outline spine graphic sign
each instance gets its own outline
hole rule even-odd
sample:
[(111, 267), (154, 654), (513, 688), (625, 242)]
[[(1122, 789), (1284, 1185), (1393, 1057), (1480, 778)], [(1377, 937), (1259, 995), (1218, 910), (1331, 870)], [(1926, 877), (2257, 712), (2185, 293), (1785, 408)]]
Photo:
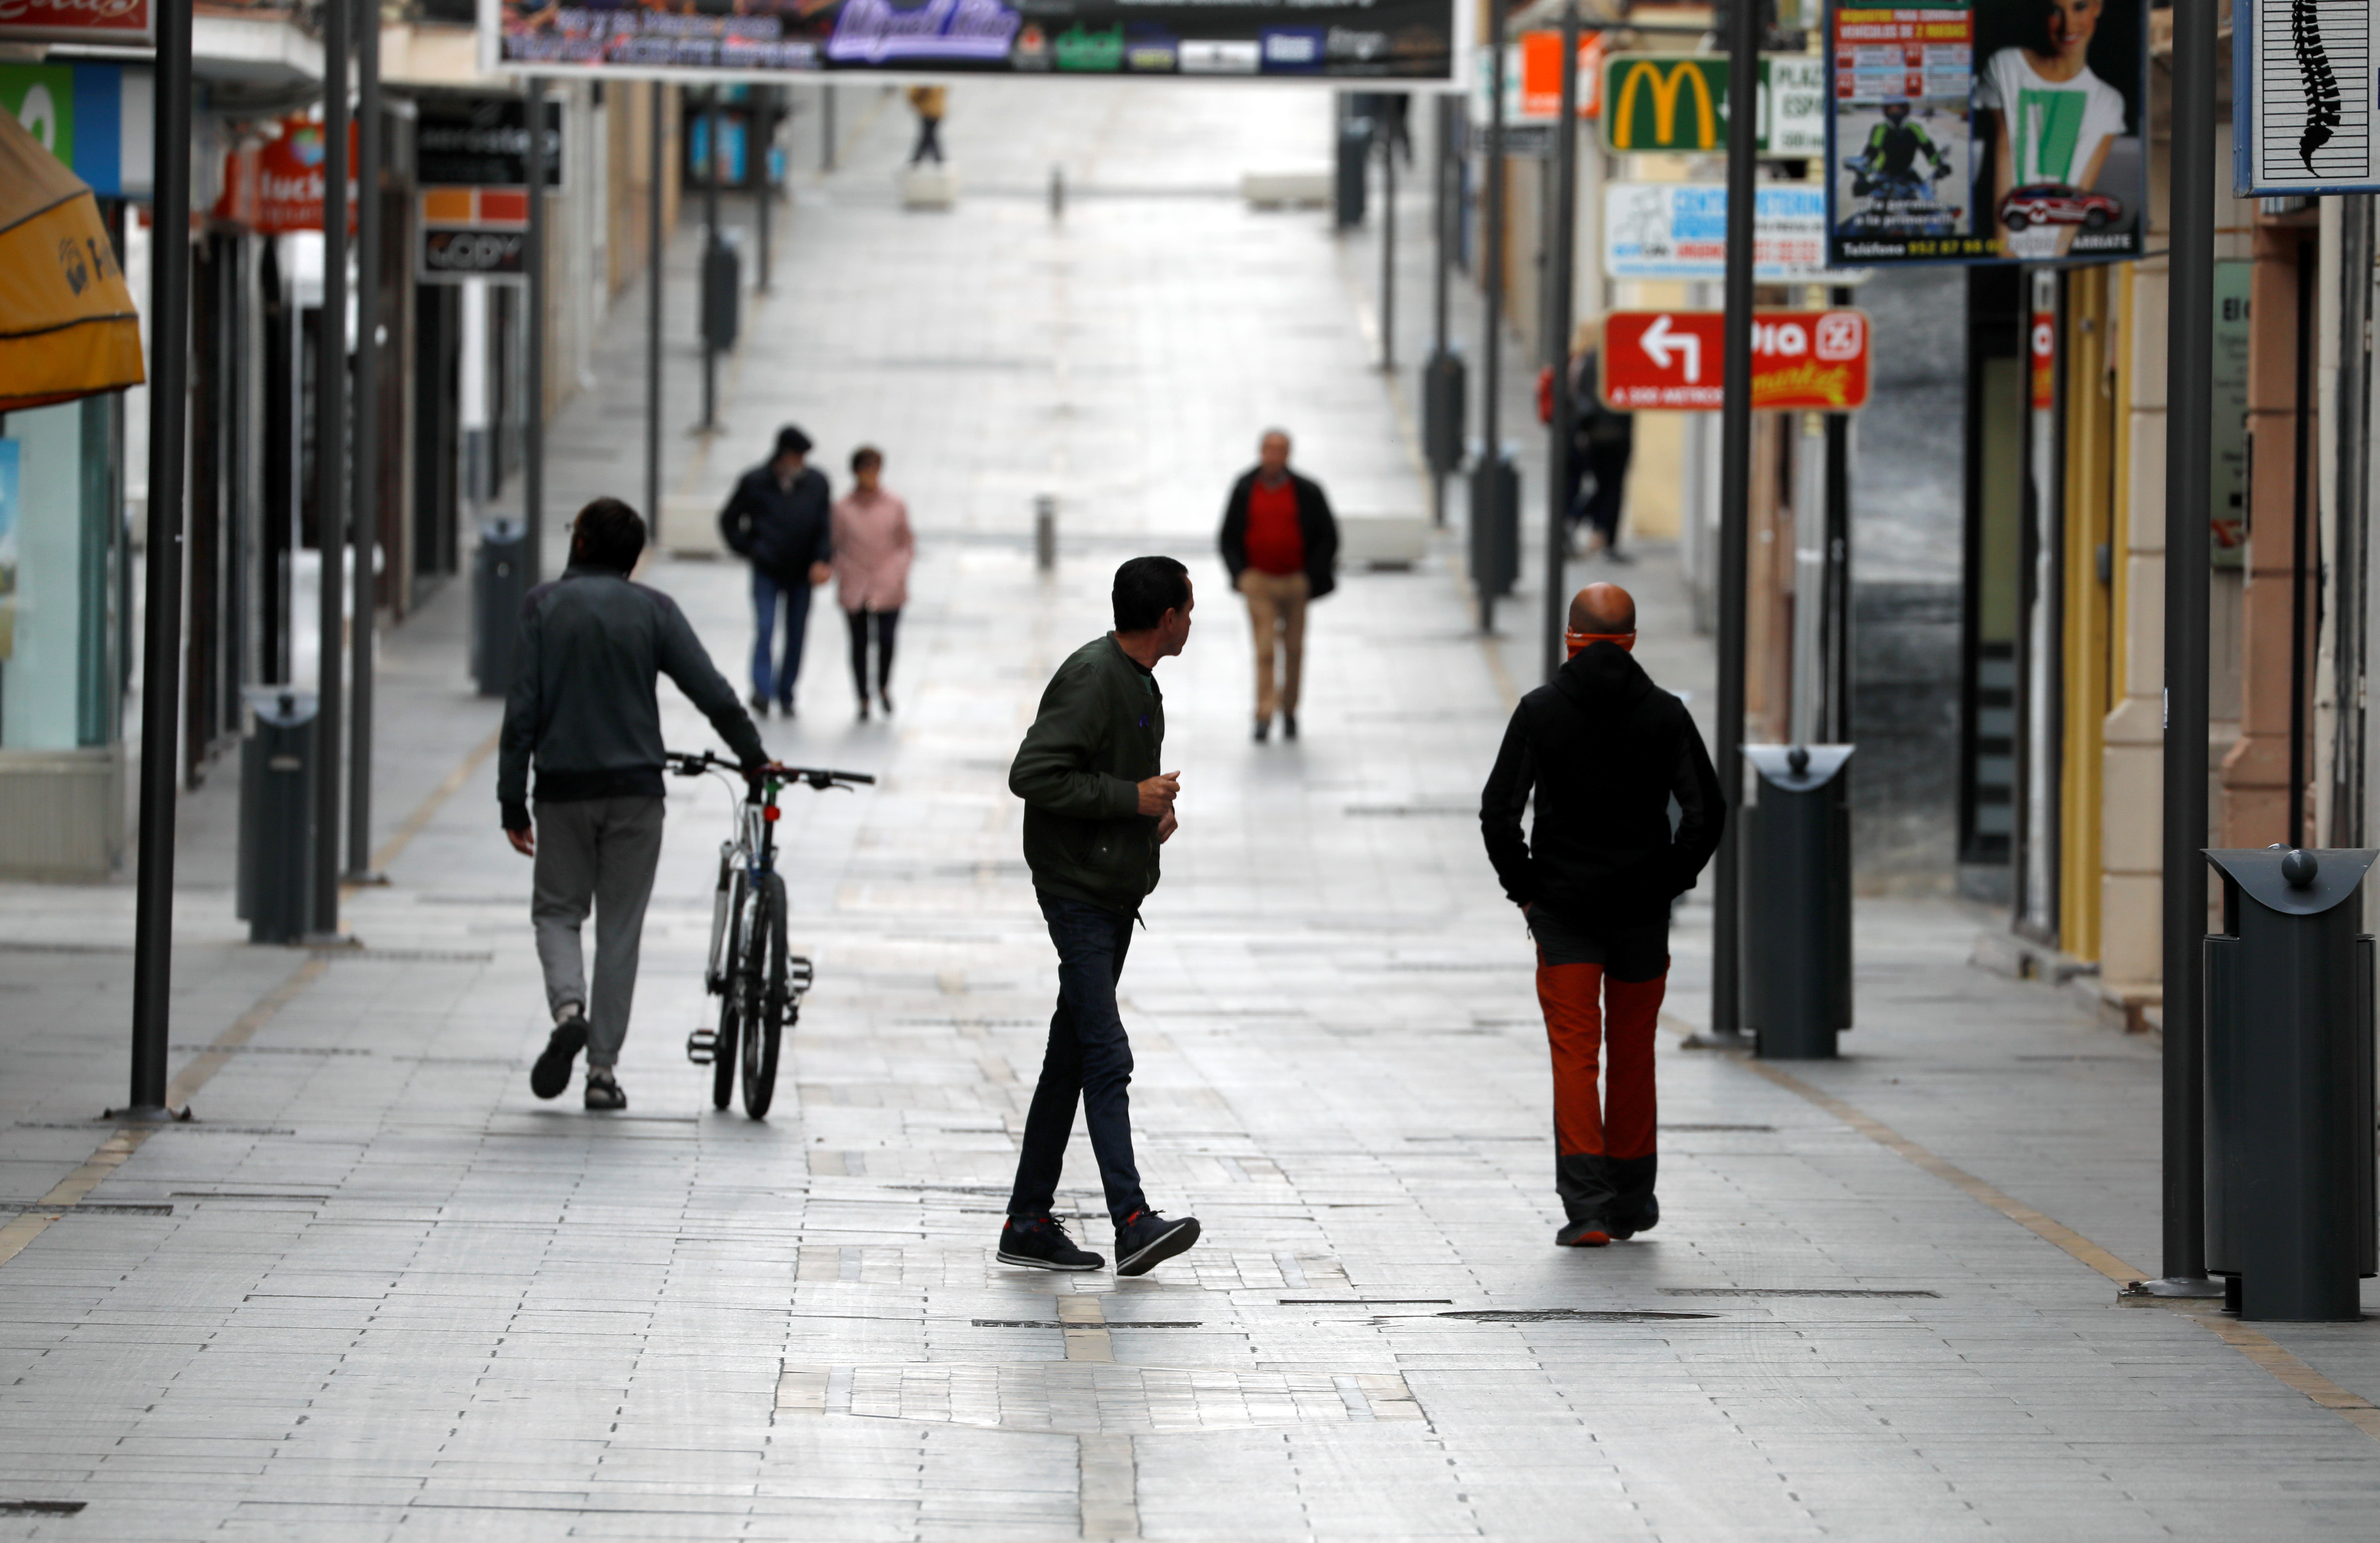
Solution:
[(2380, 155), (2375, 155), (2372, 133), (2375, 91), (2373, 0), (2236, 0), (2234, 38), (2235, 103), (2246, 104), (2235, 113), (2234, 182), (2240, 195), (2287, 196), (2380, 189)]

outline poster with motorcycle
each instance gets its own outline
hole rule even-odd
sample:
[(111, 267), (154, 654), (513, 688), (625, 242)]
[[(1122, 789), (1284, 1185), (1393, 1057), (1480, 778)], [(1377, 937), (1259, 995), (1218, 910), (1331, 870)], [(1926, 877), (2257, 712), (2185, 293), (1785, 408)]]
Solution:
[(2142, 128), (2147, 99), (2146, 0), (1941, 0), (1881, 8), (1836, 0), (1828, 18), (1832, 84), (1828, 212), (1830, 263), (1841, 267), (1917, 262), (2092, 261), (2136, 259), (2144, 250), (2147, 183)]

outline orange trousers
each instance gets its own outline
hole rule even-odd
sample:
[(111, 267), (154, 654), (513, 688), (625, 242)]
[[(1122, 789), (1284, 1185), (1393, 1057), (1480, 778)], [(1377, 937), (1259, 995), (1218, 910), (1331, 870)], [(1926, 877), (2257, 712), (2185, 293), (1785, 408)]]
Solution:
[[(1594, 964), (1548, 965), (1541, 954), (1536, 980), (1551, 1051), (1556, 1137), (1559, 1156), (1593, 1155), (1622, 1160), (1648, 1157), (1656, 1151), (1657, 1111), (1654, 1052), (1657, 1020), (1665, 995), (1666, 975), (1638, 982), (1607, 978), (1604, 966)], [(1608, 1043), (1608, 1069), (1598, 1100), (1598, 1063)]]

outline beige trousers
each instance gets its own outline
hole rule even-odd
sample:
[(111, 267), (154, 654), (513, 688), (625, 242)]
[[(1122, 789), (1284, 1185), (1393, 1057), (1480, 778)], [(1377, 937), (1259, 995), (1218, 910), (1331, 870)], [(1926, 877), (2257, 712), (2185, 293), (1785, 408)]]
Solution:
[[(1271, 575), (1250, 567), (1243, 571), (1238, 586), (1246, 600), (1254, 632), (1257, 722), (1268, 722), (1278, 712), (1294, 713), (1298, 708), (1302, 662), (1303, 637), (1310, 581), (1305, 574)], [(1277, 642), (1285, 655), (1277, 684), (1275, 660)]]

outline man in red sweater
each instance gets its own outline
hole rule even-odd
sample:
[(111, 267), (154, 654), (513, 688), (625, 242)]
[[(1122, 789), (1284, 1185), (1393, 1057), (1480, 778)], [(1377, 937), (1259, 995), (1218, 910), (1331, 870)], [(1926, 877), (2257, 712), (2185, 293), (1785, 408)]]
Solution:
[[(1307, 602), (1328, 594), (1335, 585), (1336, 524), (1326, 496), (1318, 483), (1289, 469), (1291, 441), (1287, 431), (1270, 428), (1260, 438), (1258, 465), (1237, 479), (1228, 498), (1220, 538), (1220, 550), (1233, 585), (1246, 599), (1255, 638), (1257, 691), (1254, 739), (1266, 741), (1275, 713), (1281, 716), (1285, 738), (1296, 739), (1305, 617)], [(1283, 659), (1277, 677), (1275, 661), (1277, 644)]]

